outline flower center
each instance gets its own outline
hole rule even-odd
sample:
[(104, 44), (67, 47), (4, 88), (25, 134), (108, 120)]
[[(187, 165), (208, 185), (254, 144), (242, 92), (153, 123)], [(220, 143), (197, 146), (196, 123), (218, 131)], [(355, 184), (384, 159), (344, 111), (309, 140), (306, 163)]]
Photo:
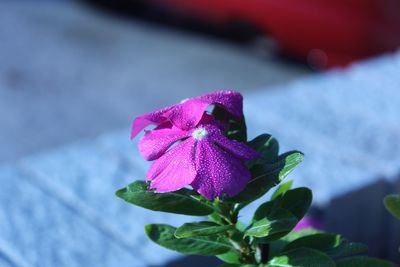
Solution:
[(206, 129), (204, 128), (198, 128), (194, 130), (192, 134), (193, 135), (191, 136), (197, 140), (201, 140), (206, 136), (207, 136), (208, 133)]

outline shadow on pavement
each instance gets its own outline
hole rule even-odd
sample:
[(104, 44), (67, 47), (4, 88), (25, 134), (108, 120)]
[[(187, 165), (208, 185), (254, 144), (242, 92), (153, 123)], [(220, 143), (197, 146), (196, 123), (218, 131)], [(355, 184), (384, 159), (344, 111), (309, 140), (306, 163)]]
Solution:
[(325, 227), (328, 232), (340, 233), (346, 238), (352, 241), (368, 244), (369, 250), (368, 254), (372, 256), (383, 258), (396, 262), (400, 262), (400, 254), (398, 250), (400, 243), (400, 222), (393, 218), (385, 208), (383, 204), (383, 198), (390, 193), (400, 192), (400, 178), (392, 183), (383, 179), (370, 185), (332, 200), (330, 204), (325, 210)]

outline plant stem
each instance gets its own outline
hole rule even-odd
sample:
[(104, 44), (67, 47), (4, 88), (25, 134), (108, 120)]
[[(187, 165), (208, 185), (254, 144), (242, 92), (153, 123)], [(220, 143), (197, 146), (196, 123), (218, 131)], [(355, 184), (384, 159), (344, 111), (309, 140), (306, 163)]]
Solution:
[[(250, 244), (248, 239), (243, 238), (243, 233), (236, 229), (227, 233), (227, 237), (235, 248), (240, 252), (241, 256), (241, 261), (244, 263), (248, 263), (253, 264), (257, 263), (255, 256), (255, 252)], [(217, 212), (220, 217), (227, 224), (232, 225), (236, 225), (238, 219), (238, 215), (239, 211), (235, 205), (230, 203), (221, 202), (223, 201), (215, 203), (217, 207)]]

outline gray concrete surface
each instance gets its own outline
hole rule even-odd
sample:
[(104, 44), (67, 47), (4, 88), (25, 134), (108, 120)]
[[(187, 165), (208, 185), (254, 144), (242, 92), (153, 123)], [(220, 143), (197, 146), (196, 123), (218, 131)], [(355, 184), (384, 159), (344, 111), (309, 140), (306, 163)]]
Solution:
[(128, 127), (134, 115), (179, 101), (183, 96), (194, 96), (203, 92), (221, 89), (232, 89), (248, 91), (274, 84), (284, 83), (309, 73), (305, 67), (283, 63), (275, 59), (261, 59), (249, 49), (227, 42), (144, 22), (140, 20), (122, 20), (73, 1), (19, 1), (5, 0), (0, 3), (0, 161), (11, 161), (43, 149), (80, 139), (91, 139), (108, 130)]

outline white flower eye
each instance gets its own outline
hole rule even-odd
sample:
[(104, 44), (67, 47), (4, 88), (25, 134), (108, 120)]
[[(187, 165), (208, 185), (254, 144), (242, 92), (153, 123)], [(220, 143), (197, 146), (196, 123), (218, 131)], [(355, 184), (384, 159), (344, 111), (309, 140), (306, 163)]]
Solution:
[(194, 130), (192, 134), (192, 137), (196, 139), (196, 140), (200, 140), (204, 138), (208, 133), (206, 129), (204, 128), (198, 128)]

